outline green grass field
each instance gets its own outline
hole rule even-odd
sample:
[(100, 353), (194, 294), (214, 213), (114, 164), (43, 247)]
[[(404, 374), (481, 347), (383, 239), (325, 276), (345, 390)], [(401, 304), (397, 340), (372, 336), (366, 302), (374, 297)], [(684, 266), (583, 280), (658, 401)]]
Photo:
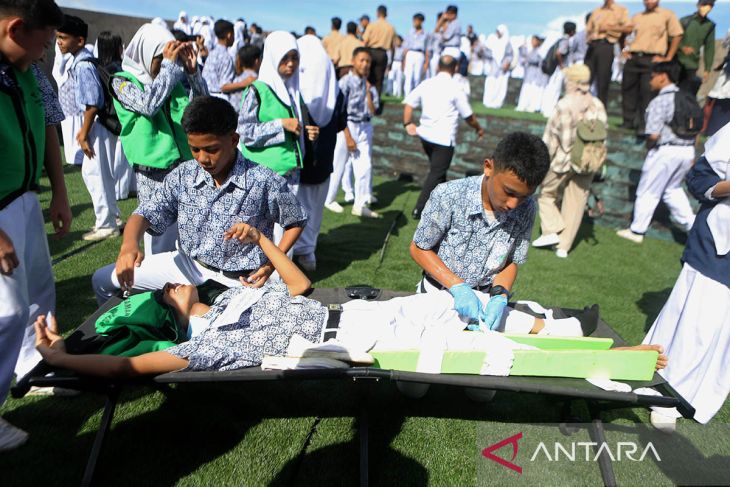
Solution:
[[(561, 404), (550, 397), (499, 393), (491, 404), (470, 403), (460, 388), (433, 387), (423, 400), (406, 399), (389, 383), (354, 384), (334, 382), (218, 385), (214, 386), (178, 386), (165, 393), (150, 388), (124, 392), (98, 470), (97, 485), (352, 485), (358, 481), (358, 446), (354, 418), (369, 392), (371, 434), (370, 467), (372, 485), (474, 485), (477, 481), (479, 431), (488, 431), (495, 441), (517, 433), (521, 423), (559, 422)], [(557, 259), (552, 252), (531, 249), (528, 263), (520, 271), (515, 296), (555, 306), (578, 307), (599, 302), (603, 318), (631, 343), (639, 342), (666, 300), (680, 269), (681, 245), (649, 238), (640, 246), (617, 238), (612, 231), (585, 221), (576, 247), (567, 260)], [(417, 224), (409, 216), (419, 191), (415, 185), (380, 178), (374, 182), (383, 220), (361, 221), (348, 213), (336, 215), (326, 211), (318, 251), (318, 270), (311, 276), (315, 287), (337, 287), (360, 282), (395, 290), (413, 290), (420, 273), (408, 254), (408, 246)], [(17, 450), (0, 454), (2, 485), (77, 485), (101, 417), (102, 398), (91, 393), (75, 397), (8, 399), (0, 411), (4, 418), (31, 433), (28, 443)], [(116, 259), (120, 238), (93, 245), (55, 264), (59, 320), (64, 332), (74, 328), (96, 309), (90, 282), (92, 271)], [(75, 218), (70, 235), (63, 240), (51, 240), (52, 259), (59, 259), (84, 245), (79, 236), (93, 224), (93, 211), (78, 169), (66, 167), (66, 179)], [(622, 464), (615, 466), (619, 484), (672, 483), (659, 464)], [(648, 411), (639, 408), (614, 411), (604, 417), (615, 424), (648, 423)], [(541, 474), (545, 486), (564, 483), (562, 466), (547, 466)], [(696, 446), (699, 455), (728, 454), (727, 447), (710, 440)], [(598, 468), (587, 468), (580, 482), (591, 486), (600, 483)], [(730, 421), (730, 408), (726, 405), (712, 422), (723, 423)], [(135, 208), (134, 199), (120, 203), (125, 217)], [(46, 208), (50, 197), (47, 180), (40, 200)], [(382, 243), (391, 225), (395, 228), (385, 248)]]

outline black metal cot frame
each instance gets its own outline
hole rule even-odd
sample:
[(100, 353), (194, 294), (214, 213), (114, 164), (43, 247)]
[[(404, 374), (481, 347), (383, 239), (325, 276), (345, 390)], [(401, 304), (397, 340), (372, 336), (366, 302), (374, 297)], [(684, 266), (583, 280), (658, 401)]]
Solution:
[[(98, 461), (111, 426), (119, 397), (123, 390), (151, 384), (161, 386), (184, 383), (238, 383), (266, 381), (346, 380), (361, 387), (364, 393), (358, 419), (360, 486), (369, 485), (369, 443), (368, 384), (381, 381), (395, 381), (443, 385), (520, 393), (549, 395), (564, 402), (564, 419), (569, 420), (570, 403), (584, 402), (590, 415), (589, 435), (594, 443), (601, 444), (606, 441), (601, 415), (602, 411), (643, 406), (677, 407), (684, 417), (691, 418), (695, 415), (692, 406), (656, 373), (650, 382), (629, 382), (632, 388), (652, 387), (663, 395), (655, 396), (602, 390), (581, 379), (534, 377), (503, 377), (451, 374), (430, 374), (360, 367), (344, 369), (283, 370), (265, 371), (258, 367), (233, 371), (213, 372), (172, 372), (149, 378), (130, 381), (109, 380), (80, 376), (52, 368), (42, 362), (11, 389), (12, 397), (23, 397), (32, 386), (59, 387), (100, 394), (106, 397), (102, 418), (89, 455), (81, 483), (84, 487), (92, 485)], [(99, 315), (119, 303), (120, 299), (112, 298), (70, 335), (66, 344), (69, 350), (83, 350), (96, 335), (94, 325)], [(616, 480), (610, 456), (604, 450), (597, 459), (604, 485), (615, 486)], [(327, 303), (343, 302), (347, 299), (343, 289), (325, 290), (311, 296)], [(623, 345), (624, 341), (602, 320), (593, 336), (613, 338), (616, 345)], [(381, 299), (403, 295), (402, 293), (384, 292)]]

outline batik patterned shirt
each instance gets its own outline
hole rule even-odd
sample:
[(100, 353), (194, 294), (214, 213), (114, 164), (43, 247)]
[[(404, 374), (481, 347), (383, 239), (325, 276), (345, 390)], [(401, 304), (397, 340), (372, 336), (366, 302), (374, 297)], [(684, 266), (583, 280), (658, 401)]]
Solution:
[(473, 288), (491, 285), (495, 276), (511, 263), (522, 264), (526, 261), (532, 229), (536, 213), (536, 203), (532, 196), (512, 211), (494, 213), (494, 220), (488, 221), (485, 215), (481, 194), (483, 176), (474, 176), (441, 184), (432, 192), (412, 241), (422, 250), (433, 250), (450, 270)]
[[(368, 122), (374, 114), (370, 112), (367, 101), (367, 88), (366, 79), (359, 77), (352, 73), (348, 73), (347, 75), (340, 79), (338, 83), (340, 90), (345, 97), (347, 109), (347, 117), (348, 121), (357, 123)], [(371, 87), (370, 91), (372, 96), (374, 107), (377, 110), (379, 106), (379, 98), (375, 87)]]
[(141, 89), (124, 78), (116, 77), (112, 79), (112, 88), (118, 100), (125, 108), (141, 115), (150, 117), (154, 116), (170, 96), (177, 83), (182, 81), (186, 75), (191, 87), (190, 97), (208, 95), (208, 89), (198, 69), (193, 75), (187, 74), (183, 67), (167, 59), (163, 59), (159, 73), (150, 84)]
[(210, 51), (205, 63), (202, 74), (211, 93), (221, 93), (221, 86), (232, 82), (235, 75), (235, 70), (232, 58), (228, 52), (227, 48), (217, 43), (215, 48)]
[(161, 189), (153, 194), (148, 201), (141, 202), (135, 212), (150, 222), (149, 234), (160, 235), (174, 222), (178, 222), (180, 251), (204, 264), (228, 271), (256, 270), (268, 261), (259, 246), (231, 240), (223, 241), (223, 233), (236, 223), (246, 223), (256, 228), (269, 238), (273, 238), (274, 222), (285, 228), (305, 226), (307, 218), (305, 211), (288, 188), (286, 180), (265, 167), (249, 161), (239, 153), (226, 181), (217, 189), (210, 174), (203, 170), (194, 159), (183, 163), (166, 176)]
[(693, 146), (695, 142), (694, 138), (690, 139), (683, 139), (675, 135), (669, 125), (674, 116), (675, 106), (675, 93), (680, 90), (675, 84), (671, 84), (659, 90), (659, 94), (652, 99), (647, 108), (645, 117), (646, 123), (645, 133), (648, 135), (659, 135), (658, 144), (663, 145)]
[(65, 117), (57, 96), (48, 79), (43, 73), (37, 65), (33, 64), (31, 67), (36, 78), (43, 102), (45, 110), (45, 120), (46, 126), (55, 125), (63, 121)]
[(319, 302), (299, 296), (291, 297), (284, 282), (268, 280), (263, 288), (254, 290), (240, 287), (230, 289), (219, 296), (211, 308), (203, 317), (211, 324), (223, 313), (236, 295), (242, 292), (256, 292), (262, 294), (257, 302), (240, 314), (237, 322), (219, 327), (210, 326), (199, 335), (184, 343), (168, 349), (164, 351), (190, 361), (186, 370), (225, 371), (260, 365), (264, 355), (284, 356), (292, 336), (296, 333), (311, 342), (317, 343), (327, 319), (327, 309)]
[(66, 81), (59, 89), (60, 102), (65, 116), (70, 117), (82, 115), (88, 106), (92, 106), (100, 108), (104, 107), (104, 94), (100, 79), (93, 63), (87, 60), (93, 59), (93, 55), (86, 48), (81, 48), (74, 57), (71, 65), (68, 69), (68, 77)]

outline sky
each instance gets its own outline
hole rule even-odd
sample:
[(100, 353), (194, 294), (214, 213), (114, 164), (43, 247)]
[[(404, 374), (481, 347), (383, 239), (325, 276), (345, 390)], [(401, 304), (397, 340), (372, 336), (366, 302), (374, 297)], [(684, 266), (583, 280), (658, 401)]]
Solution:
[[(563, 22), (573, 19), (580, 27), (586, 13), (602, 3), (600, 0), (591, 1), (575, 0), (445, 0), (422, 0), (418, 1), (402, 0), (360, 0), (356, 2), (345, 1), (303, 0), (178, 0), (174, 1), (127, 0), (123, 2), (104, 0), (57, 0), (61, 6), (147, 17), (162, 17), (166, 19), (176, 19), (180, 10), (185, 10), (189, 16), (204, 15), (232, 20), (242, 16), (249, 23), (256, 22), (265, 30), (285, 30), (302, 32), (307, 25), (313, 26), (321, 37), (331, 29), (329, 19), (334, 16), (342, 17), (343, 23), (357, 19), (363, 14), (368, 14), (374, 20), (376, 7), (383, 2), (388, 8), (388, 19), (400, 34), (407, 34), (413, 13), (422, 12), (426, 17), (426, 25), (431, 26), (435, 21), (435, 14), (451, 2), (459, 7), (459, 17), (463, 27), (471, 23), (478, 33), (491, 33), (499, 23), (506, 23), (512, 35), (546, 35), (560, 30)], [(710, 16), (717, 24), (717, 37), (721, 39), (730, 28), (730, 0), (718, 0)], [(696, 0), (662, 0), (660, 5), (675, 11), (679, 17), (692, 13), (696, 8)], [(644, 9), (641, 0), (621, 1), (632, 15)]]

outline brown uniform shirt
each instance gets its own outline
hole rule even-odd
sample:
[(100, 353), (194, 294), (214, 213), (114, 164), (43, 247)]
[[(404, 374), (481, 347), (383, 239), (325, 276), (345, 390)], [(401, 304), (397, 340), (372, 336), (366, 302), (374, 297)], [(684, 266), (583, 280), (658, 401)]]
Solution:
[(338, 61), (339, 46), (342, 41), (345, 37), (338, 31), (333, 31), (322, 39), (322, 43), (328, 55), (332, 60), (336, 66)]
[(363, 40), (366, 47), (377, 48), (388, 50), (392, 49), (396, 33), (394, 28), (387, 20), (380, 18), (374, 22), (369, 24), (363, 35)]
[(338, 49), (337, 60), (335, 64), (339, 67), (346, 67), (352, 65), (352, 52), (358, 47), (363, 46), (363, 42), (354, 36), (349, 34), (343, 37), (339, 44)]
[(677, 17), (673, 11), (659, 7), (649, 13), (645, 11), (637, 14), (632, 18), (632, 22), (636, 36), (629, 46), (629, 51), (634, 52), (644, 52), (663, 56), (667, 54), (669, 43), (669, 38), (683, 35), (683, 29)]
[(622, 32), (610, 30), (601, 32), (601, 28), (610, 25), (627, 26), (630, 22), (628, 9), (615, 3), (608, 7), (602, 6), (595, 9), (591, 14), (591, 16), (586, 26), (586, 31), (589, 37), (588, 41), (605, 39), (614, 44), (620, 39)]

